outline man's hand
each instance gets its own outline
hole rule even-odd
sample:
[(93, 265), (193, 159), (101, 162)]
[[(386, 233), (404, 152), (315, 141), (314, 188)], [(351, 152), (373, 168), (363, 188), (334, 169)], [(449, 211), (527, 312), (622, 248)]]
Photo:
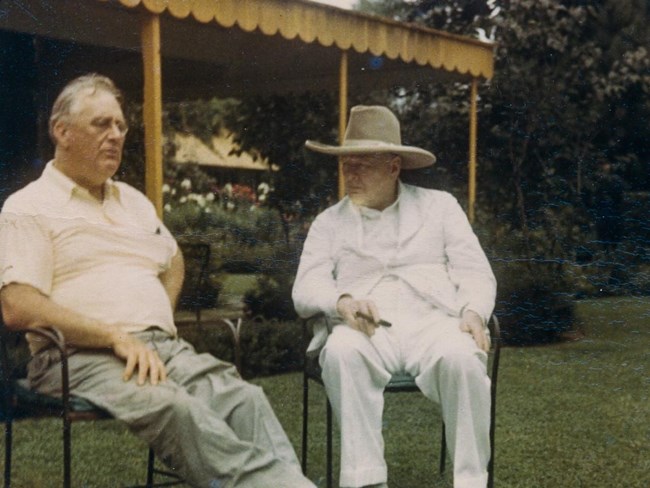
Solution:
[(115, 354), (126, 362), (126, 366), (123, 375), (124, 381), (128, 381), (132, 376), (137, 368), (138, 372), (137, 382), (139, 386), (144, 384), (148, 376), (151, 384), (156, 385), (160, 382), (165, 382), (167, 376), (166, 369), (163, 362), (156, 351), (148, 348), (146, 344), (130, 334), (122, 332), (118, 332), (115, 336), (112, 348)]
[(470, 333), (478, 346), (483, 351), (488, 352), (490, 347), (490, 342), (485, 330), (481, 317), (475, 312), (471, 310), (465, 310), (461, 319), (460, 328), (461, 331)]
[[(346, 324), (354, 329), (364, 333), (370, 337), (375, 334), (375, 330), (378, 326), (377, 323), (380, 319), (378, 310), (374, 302), (370, 300), (356, 300), (349, 295), (342, 295), (337, 302), (337, 311), (341, 317), (345, 320)], [(371, 321), (358, 316), (357, 312), (373, 319)]]

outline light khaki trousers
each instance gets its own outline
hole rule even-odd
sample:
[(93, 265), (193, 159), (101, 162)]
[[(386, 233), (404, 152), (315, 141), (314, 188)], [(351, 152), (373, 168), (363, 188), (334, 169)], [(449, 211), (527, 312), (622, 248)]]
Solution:
[[(394, 323), (392, 328), (379, 327), (372, 338), (345, 325), (335, 326), (319, 357), (326, 390), (341, 431), (341, 466), (339, 483), (341, 487), (360, 487), (388, 481), (382, 432), (383, 397), (384, 389), (392, 374), (408, 373), (415, 377), (416, 383), (426, 397), (440, 404), (446, 431), (446, 437), (454, 467), (454, 488), (485, 488), (487, 481), (487, 467), (490, 452), (489, 437), (490, 381), (486, 371), (487, 355), (478, 348), (470, 335), (459, 330), (459, 319), (450, 317), (439, 311), (434, 311), (431, 323)], [(417, 445), (412, 450), (417, 454)]]
[[(166, 366), (168, 377), (165, 383), (153, 386), (148, 383), (139, 387), (133, 377), (128, 383), (122, 380), (125, 363), (107, 351), (77, 351), (69, 357), (70, 389), (72, 394), (86, 399), (126, 423), (129, 429), (151, 446), (158, 457), (184, 477), (190, 485), (203, 488), (267, 488), (271, 487), (304, 488), (315, 486), (302, 475), (295, 453), (261, 389), (242, 380), (232, 365), (207, 354), (197, 354), (191, 345), (184, 341), (171, 338), (161, 331), (154, 330), (136, 334), (139, 338), (155, 348)], [(61, 395), (59, 353), (48, 349), (36, 355), (30, 363), (29, 377), (32, 387), (46, 394)]]

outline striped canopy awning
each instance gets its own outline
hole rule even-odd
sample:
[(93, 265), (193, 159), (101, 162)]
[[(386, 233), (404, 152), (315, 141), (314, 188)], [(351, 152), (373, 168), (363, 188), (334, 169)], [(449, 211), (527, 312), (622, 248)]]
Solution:
[[(306, 0), (60, 0), (56, 2), (22, 0), (1, 3), (0, 29), (33, 35), (39, 42), (39, 68), (43, 79), (51, 80), (44, 88), (54, 96), (64, 82), (80, 73), (96, 71), (112, 76), (120, 87), (144, 99), (147, 160), (147, 192), (160, 210), (162, 178), (162, 101), (186, 98), (296, 92), (310, 90), (335, 90), (339, 92), (342, 132), (347, 115), (348, 93), (357, 93), (376, 88), (428, 82), (436, 78), (463, 80), (473, 83), (472, 104), (475, 110), (476, 80), (492, 78), (494, 45), (473, 39), (358, 12), (341, 9)], [(472, 128), (470, 123), (470, 174), (472, 165)]]

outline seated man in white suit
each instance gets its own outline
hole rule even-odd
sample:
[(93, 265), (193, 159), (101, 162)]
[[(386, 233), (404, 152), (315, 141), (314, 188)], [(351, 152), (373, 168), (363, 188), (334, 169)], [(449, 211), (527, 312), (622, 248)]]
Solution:
[(436, 162), (433, 154), (423, 149), (401, 145), (399, 121), (389, 109), (381, 106), (357, 106), (352, 109), (343, 145), (331, 146), (307, 140), (307, 148), (340, 157), (347, 196), (315, 218), (306, 239), (293, 291), (294, 307), (303, 318), (324, 312), (327, 324), (316, 330), (309, 350), (322, 348), (319, 358), (326, 390), (341, 430), (340, 487), (387, 487), (387, 467), (384, 459), (382, 429), (383, 390), (394, 373), (410, 373), (426, 397), (440, 404), (454, 466), (454, 487), (486, 487), (490, 448), (489, 441), (490, 382), (486, 369), (489, 334), (486, 325), (495, 304), (496, 282), (489, 263), (461, 207), (449, 193), (406, 185), (399, 180), (400, 171), (428, 166)]

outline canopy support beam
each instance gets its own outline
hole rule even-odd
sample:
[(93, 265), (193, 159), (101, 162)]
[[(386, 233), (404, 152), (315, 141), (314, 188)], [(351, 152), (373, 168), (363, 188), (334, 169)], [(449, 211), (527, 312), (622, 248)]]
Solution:
[(468, 187), (468, 219), (470, 223), (474, 223), (475, 217), (476, 187), (476, 167), (477, 163), (476, 159), (477, 151), (477, 109), (478, 87), (478, 79), (473, 77), (471, 85), (470, 105), (469, 150), (469, 164)]
[(158, 215), (162, 217), (163, 156), (162, 151), (163, 144), (162, 133), (162, 103), (160, 39), (160, 19), (158, 15), (145, 15), (142, 24), (141, 36), (143, 60), (144, 88), (143, 118), (144, 124), (145, 164), (146, 169), (145, 186), (147, 196), (153, 203)]
[[(338, 130), (339, 134), (339, 144), (343, 143), (346, 128), (348, 107), (348, 55), (347, 51), (342, 51), (340, 62), (339, 85), (339, 126)], [(341, 200), (345, 195), (345, 186), (341, 164), (339, 161), (338, 172), (338, 196)]]

